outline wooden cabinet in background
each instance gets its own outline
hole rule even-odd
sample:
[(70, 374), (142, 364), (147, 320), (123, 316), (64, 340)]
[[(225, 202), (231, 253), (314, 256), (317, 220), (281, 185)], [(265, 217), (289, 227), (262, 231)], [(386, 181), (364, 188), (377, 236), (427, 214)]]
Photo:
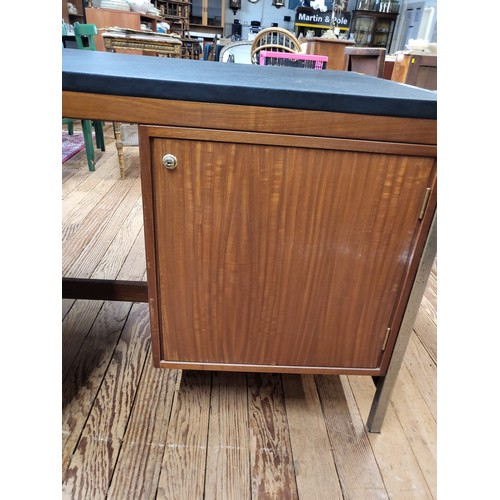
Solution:
[(354, 10), (350, 27), (350, 35), (353, 36), (357, 46), (368, 47), (378, 47), (385, 48), (389, 51), (392, 40), (395, 25), (398, 13), (388, 13)]
[(344, 52), (346, 47), (355, 45), (353, 41), (349, 40), (332, 39), (317, 37), (312, 37), (308, 38), (304, 38), (300, 40), (302, 49), (306, 54), (310, 54), (326, 56), (328, 57), (327, 70), (344, 70), (345, 62), (345, 56)]
[[(161, 18), (130, 11), (98, 8), (85, 8), (86, 21), (87, 23), (96, 25), (98, 29), (102, 28), (111, 27), (129, 28), (136, 30), (141, 30), (141, 23), (150, 23), (152, 31), (157, 32), (157, 22), (162, 20)], [(104, 45), (101, 34), (99, 32), (95, 38), (96, 48), (100, 51), (105, 51)], [(119, 49), (118, 52), (126, 52), (128, 51)]]
[(192, 0), (191, 6), (190, 25), (190, 30), (196, 32), (205, 32), (217, 34), (222, 34), (225, 23), (225, 15), (226, 5), (224, 0)]
[(423, 88), (430, 90), (437, 90), (437, 56), (432, 55), (398, 54), (395, 60), (391, 78), (394, 81)]

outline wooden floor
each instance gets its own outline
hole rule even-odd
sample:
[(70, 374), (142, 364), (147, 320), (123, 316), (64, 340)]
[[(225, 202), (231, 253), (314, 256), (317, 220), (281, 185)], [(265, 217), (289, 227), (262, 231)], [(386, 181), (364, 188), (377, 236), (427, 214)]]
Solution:
[[(392, 499), (436, 499), (436, 270), (434, 266), (381, 434), (368, 434), (365, 425), (375, 388), (369, 376), (309, 376), (205, 372), (154, 369), (151, 363), (148, 304), (63, 299), (62, 313), (62, 498), (83, 499), (168, 499), (180, 500), (209, 499)], [(126, 178), (121, 180), (110, 126), (106, 127), (107, 151), (97, 153), (97, 171), (88, 172), (84, 150), (62, 165), (63, 221), (63, 276), (135, 280), (146, 279), (138, 148), (125, 148)]]

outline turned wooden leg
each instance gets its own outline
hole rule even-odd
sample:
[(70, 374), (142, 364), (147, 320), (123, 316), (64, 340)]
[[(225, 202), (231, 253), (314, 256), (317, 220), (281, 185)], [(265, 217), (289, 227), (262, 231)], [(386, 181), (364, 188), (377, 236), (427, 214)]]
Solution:
[(124, 177), (124, 165), (123, 144), (121, 134), (121, 127), (119, 122), (113, 122), (114, 131), (115, 137), (115, 142), (117, 151), (120, 170), (120, 178), (123, 179)]

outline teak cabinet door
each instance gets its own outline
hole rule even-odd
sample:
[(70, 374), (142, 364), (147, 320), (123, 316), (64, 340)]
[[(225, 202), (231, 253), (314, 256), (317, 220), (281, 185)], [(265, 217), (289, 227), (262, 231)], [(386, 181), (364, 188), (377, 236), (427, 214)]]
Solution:
[[(155, 137), (148, 138), (149, 150), (143, 161), (152, 192), (146, 193), (145, 218), (153, 228), (147, 241), (148, 271), (154, 270), (153, 292), (159, 337), (153, 344), (161, 362), (258, 365), (301, 367), (379, 368), (384, 342), (415, 244), (424, 193), (435, 182), (434, 158), (331, 149), (311, 145), (307, 137), (173, 128), (156, 128)], [(173, 154), (177, 160), (176, 169), (166, 169), (162, 160), (165, 154)]]

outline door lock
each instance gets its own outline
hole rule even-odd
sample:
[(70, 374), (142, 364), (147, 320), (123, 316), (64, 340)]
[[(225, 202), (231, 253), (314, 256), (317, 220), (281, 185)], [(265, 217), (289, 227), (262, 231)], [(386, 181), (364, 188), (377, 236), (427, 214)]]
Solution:
[(162, 161), (166, 169), (172, 170), (176, 168), (177, 166), (177, 159), (174, 155), (170, 154), (166, 154), (162, 159)]

